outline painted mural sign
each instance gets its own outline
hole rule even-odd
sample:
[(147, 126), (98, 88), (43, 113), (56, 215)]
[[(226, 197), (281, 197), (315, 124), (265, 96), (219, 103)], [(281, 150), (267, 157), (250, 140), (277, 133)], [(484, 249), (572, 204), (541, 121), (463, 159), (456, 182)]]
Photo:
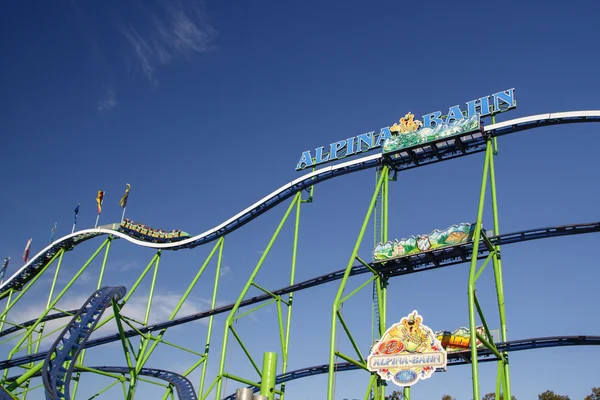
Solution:
[[(442, 346), (448, 354), (470, 350), (470, 329), (466, 327), (462, 327), (452, 332), (448, 331), (439, 331), (435, 333), (436, 337), (440, 341)], [(487, 337), (483, 326), (477, 326), (477, 332), (486, 338), (491, 343), (498, 341), (498, 337)], [(480, 348), (484, 347), (483, 343), (477, 339), (475, 347)], [(493, 336), (498, 336), (499, 331), (495, 330), (490, 332)]]
[(408, 113), (397, 123), (393, 125), (390, 129), (392, 136), (385, 139), (383, 146), (383, 154), (393, 153), (398, 151), (442, 139), (478, 131), (480, 130), (480, 115), (475, 115), (468, 118), (463, 118), (447, 122), (442, 122), (433, 128), (427, 127), (423, 127), (421, 121), (414, 121), (414, 114)]
[(416, 310), (402, 318), (399, 322), (391, 326), (373, 346), (367, 360), (367, 366), (370, 371), (375, 372), (383, 379), (402, 387), (411, 386), (420, 380), (429, 379), (437, 369), (447, 367), (447, 353), (432, 330), (423, 324), (423, 319)]
[[(465, 129), (477, 119), (478, 123), (480, 118), (504, 112), (516, 108), (516, 102), (513, 88), (467, 102), (462, 108), (458, 105), (449, 107), (447, 115), (442, 115), (441, 110), (421, 116), (422, 120), (413, 122), (425, 131), (419, 133), (419, 137), (430, 137), (443, 131), (448, 136), (451, 131), (459, 126)], [(374, 131), (369, 132), (335, 142), (328, 145), (315, 148), (314, 151), (308, 150), (303, 152), (296, 167), (297, 171), (323, 164), (382, 147), (387, 140), (392, 138), (393, 129), (397, 125), (381, 128), (378, 133)], [(415, 140), (416, 136), (412, 135), (410, 140)], [(404, 141), (409, 140), (404, 137)]]
[(435, 230), (431, 233), (427, 235), (411, 236), (408, 238), (380, 243), (376, 245), (373, 251), (373, 259), (375, 262), (388, 260), (426, 251), (459, 244), (472, 240), (475, 230), (475, 224), (467, 223), (462, 223), (457, 225), (453, 225), (443, 231)]

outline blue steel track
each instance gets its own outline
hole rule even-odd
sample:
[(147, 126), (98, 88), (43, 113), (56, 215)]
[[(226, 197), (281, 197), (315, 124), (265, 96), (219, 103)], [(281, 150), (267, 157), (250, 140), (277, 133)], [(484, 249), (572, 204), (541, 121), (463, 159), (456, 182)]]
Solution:
[[(511, 341), (504, 343), (496, 343), (497, 349), (501, 352), (512, 352), (526, 350), (547, 348), (569, 346), (592, 345), (600, 345), (600, 336), (555, 336)], [(329, 368), (329, 364), (323, 364), (321, 365), (300, 369), (278, 375), (276, 379), (276, 385), (294, 380), (317, 375), (328, 373)], [(464, 352), (448, 353), (447, 366), (453, 366), (463, 365), (469, 363), (470, 351)], [(486, 362), (498, 360), (496, 356), (487, 348), (478, 349), (478, 362)], [(351, 363), (346, 362), (336, 364), (335, 369), (336, 372), (342, 372), (362, 369)], [(222, 400), (235, 400), (235, 394), (231, 394)], [(259, 387), (247, 386), (255, 392), (259, 391)]]
[[(96, 229), (80, 231), (61, 238), (44, 249), (0, 286), (0, 299), (12, 291), (21, 290), (61, 249), (70, 250), (78, 244), (98, 236), (107, 234), (123, 238), (141, 246), (174, 250), (200, 246), (236, 230), (300, 191), (305, 190), (316, 184), (342, 175), (385, 165), (396, 171), (401, 171), (484, 151), (487, 139), (543, 126), (588, 122), (600, 122), (600, 111), (580, 111), (527, 117), (491, 125), (479, 132), (467, 134), (409, 149), (390, 155), (377, 154), (314, 171), (284, 186), (224, 223), (204, 233), (180, 242), (165, 244), (146, 243), (110, 229)], [(76, 358), (81, 350), (120, 340), (119, 335), (111, 335), (88, 341), (89, 336), (106, 308), (124, 294), (124, 288), (104, 288), (94, 293), (65, 329), (49, 351), (0, 362), (0, 370), (45, 359), (42, 375), (48, 398), (69, 398), (68, 387), (71, 374), (75, 367), (70, 361)], [(489, 249), (483, 244), (476, 256), (472, 254), (473, 246), (471, 242), (404, 257), (381, 263), (372, 263), (371, 267), (385, 276), (397, 276), (466, 262), (475, 256), (479, 259), (487, 256)], [(546, 228), (489, 237), (490, 243), (503, 245), (530, 240), (600, 231), (600, 223), (590, 223)], [(600, 345), (600, 337), (580, 337), (544, 338), (498, 344), (498, 350), (515, 351), (534, 348), (584, 344), (589, 345)], [(204, 312), (153, 325), (138, 331), (126, 331), (124, 336), (129, 337), (182, 324), (231, 310), (233, 304)], [(340, 279), (345, 271), (341, 270), (272, 292), (278, 296)], [(323, 365), (290, 372), (278, 378), (278, 383), (326, 372), (329, 366)], [(176, 386), (180, 396), (187, 379), (166, 371), (146, 369), (146, 374), (167, 380)], [(245, 306), (269, 299), (270, 294), (245, 300), (240, 306)], [(99, 370), (126, 373), (129, 369), (122, 367), (98, 367)], [(351, 275), (367, 273), (370, 269), (362, 265), (353, 267)], [(357, 369), (355, 365), (338, 364), (338, 371)], [(459, 354), (453, 365), (469, 362), (468, 358)], [(48, 316), (45, 320), (55, 319), (73, 314), (59, 313)], [(1, 332), (0, 336), (17, 331), (14, 327)], [(489, 359), (491, 355), (481, 350), (481, 358)], [(33, 321), (27, 321), (22, 327), (30, 326)], [(0, 398), (6, 396), (0, 390)]]
[(123, 238), (135, 244), (146, 247), (173, 250), (196, 247), (213, 241), (236, 230), (297, 193), (319, 183), (343, 175), (381, 166), (385, 163), (397, 172), (485, 151), (487, 137), (498, 137), (513, 133), (545, 126), (591, 122), (600, 122), (600, 110), (594, 111), (580, 111), (538, 115), (516, 119), (490, 125), (484, 128), (482, 132), (460, 135), (419, 146), (391, 155), (376, 154), (320, 169), (309, 173), (285, 185), (218, 226), (191, 238), (173, 243), (152, 243), (144, 242), (110, 229), (88, 229), (65, 236), (51, 244), (40, 252), (0, 286), (0, 299), (8, 295), (10, 289), (18, 291), (38, 273), (60, 249), (68, 250), (80, 243), (101, 235), (111, 235)]
[[(387, 276), (399, 276), (464, 263), (470, 261), (472, 257), (473, 241), (453, 246), (446, 247), (422, 253), (415, 254), (384, 262), (370, 264), (371, 268)], [(600, 232), (600, 222), (566, 225), (528, 230), (488, 237), (492, 244), (506, 245), (533, 240)], [(233, 303), (218, 308), (189, 315), (135, 330), (129, 330), (124, 332), (125, 337), (131, 337), (180, 325), (230, 311), (233, 307)], [(291, 292), (295, 292), (341, 279), (344, 274), (344, 270), (338, 270), (333, 272), (301, 282), (291, 286), (271, 291), (275, 295), (280, 296)], [(0, 361), (0, 370), (42, 360), (46, 357), (47, 351), (12, 359)], [(117, 333), (99, 338), (87, 341), (83, 347), (90, 348), (121, 340)], [(271, 299), (271, 295), (266, 294), (246, 299), (240, 303), (240, 308)], [(0, 337), (31, 325), (36, 320), (31, 320), (5, 330), (0, 333)], [(351, 275), (359, 275), (372, 272), (364, 264), (358, 264), (352, 268)], [(489, 250), (482, 240), (478, 253), (478, 259), (483, 259), (489, 254)], [(50, 314), (47, 319), (56, 319), (73, 315), (73, 312)]]

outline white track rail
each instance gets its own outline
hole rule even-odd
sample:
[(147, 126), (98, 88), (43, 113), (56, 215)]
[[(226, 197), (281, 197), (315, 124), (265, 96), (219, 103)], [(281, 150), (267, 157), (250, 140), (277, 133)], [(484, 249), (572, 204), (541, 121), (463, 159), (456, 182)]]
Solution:
[[(308, 173), (284, 185), (217, 226), (197, 235), (184, 240), (170, 243), (154, 243), (142, 241), (115, 230), (99, 228), (82, 230), (65, 236), (58, 239), (40, 251), (27, 263), (17, 271), (0, 286), (0, 293), (6, 288), (39, 257), (47, 253), (52, 248), (63, 242), (68, 243), (76, 238), (89, 235), (93, 236), (112, 235), (120, 238), (139, 246), (158, 249), (170, 249), (181, 248), (203, 239), (216, 232), (224, 229), (230, 224), (241, 218), (256, 209), (269, 200), (275, 198), (280, 194), (298, 184), (318, 175), (334, 172), (338, 170), (343, 171), (348, 167), (374, 161), (382, 158), (382, 153), (377, 153), (369, 156), (358, 158), (345, 162), (319, 169)], [(549, 125), (553, 122), (559, 123), (582, 122), (600, 122), (600, 110), (589, 110), (585, 111), (577, 111), (541, 114), (515, 119), (485, 126), (484, 130), (492, 135), (496, 132), (501, 132), (512, 128), (516, 131), (523, 130), (518, 127), (526, 129)]]

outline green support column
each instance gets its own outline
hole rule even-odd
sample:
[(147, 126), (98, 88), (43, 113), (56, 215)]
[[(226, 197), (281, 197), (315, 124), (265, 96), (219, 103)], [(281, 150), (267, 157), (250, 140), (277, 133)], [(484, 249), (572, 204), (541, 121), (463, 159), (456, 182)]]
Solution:
[[(501, 336), (500, 341), (504, 342), (508, 341), (507, 335), (505, 305), (503, 281), (502, 266), (502, 261), (500, 256), (500, 245), (494, 245), (496, 251), (493, 257), (493, 263), (500, 320)], [(490, 155), (490, 179), (492, 206), (494, 229), (494, 235), (500, 235), (496, 186), (494, 157), (498, 152), (494, 150), (494, 155)], [(508, 352), (504, 351), (503, 354), (504, 359), (499, 361), (499, 364), (502, 364), (502, 370), (498, 375), (498, 381), (502, 382), (505, 386), (503, 391), (505, 400), (511, 400), (510, 373), (508, 359)], [(494, 149), (497, 149), (497, 143), (494, 143)]]
[[(255, 279), (279, 234), (293, 209), (301, 200), (301, 192), (297, 192), (288, 208), (271, 238), (253, 271), (237, 299), (225, 322), (223, 339), (222, 343), (220, 363), (218, 375), (213, 383), (206, 393), (202, 395), (202, 399), (206, 398), (216, 384), (216, 399), (220, 399), (224, 379), (226, 375), (231, 376), (225, 373), (225, 367), (229, 335), (230, 329), (253, 365), (257, 369), (255, 362), (253, 361), (236, 332), (232, 328), (233, 321), (236, 319), (235, 315), (239, 309), (240, 305), (252, 285), (264, 291), (266, 291), (254, 283)], [(274, 298), (271, 302), (278, 301), (278, 298)], [(251, 310), (243, 315), (255, 311)], [(287, 358), (287, 353), (283, 358)], [(266, 304), (256, 308), (260, 308)], [(260, 370), (257, 371), (260, 375)]]
[[(296, 215), (294, 231), (294, 236), (292, 252), (292, 257), (290, 277), (289, 286), (292, 286), (295, 282), (295, 276), (297, 256), (297, 251), (299, 235), (300, 211), (301, 204), (305, 202), (313, 202), (313, 193), (314, 185), (311, 190), (309, 199), (300, 201), (297, 202), (296, 209)], [(282, 366), (281, 373), (286, 374), (289, 360), (288, 358), (290, 338), (291, 322), (293, 298), (293, 292), (291, 292), (288, 297), (288, 308), (286, 318), (285, 336), (282, 355)], [(281, 389), (282, 393), (280, 396), (280, 400), (284, 400), (285, 396), (285, 383), (281, 383)]]
[(477, 257), (480, 241), (486, 190), (489, 167), (489, 158), (492, 148), (488, 140), (485, 157), (482, 181), (481, 185), (477, 219), (475, 232), (473, 242), (472, 259), (470, 264), (470, 268), (468, 286), (468, 297), (469, 319), (470, 333), (471, 353), (472, 373), (473, 399), (479, 399), (480, 395), (478, 383), (478, 371), (477, 346), (472, 344), (477, 344), (476, 329), (477, 329), (475, 303), (475, 292), (477, 261)]
[[(53, 296), (61, 266), (64, 253), (62, 251), (59, 257), (48, 297), (46, 307), (47, 310), (50, 305)], [(38, 338), (35, 346), (34, 353), (38, 353), (43, 336), (45, 325), (44, 321), (40, 325), (40, 329), (38, 334)], [(30, 380), (24, 385), (23, 400), (25, 400), (29, 389)], [(27, 366), (30, 368), (34, 366), (34, 363), (32, 363)]]
[[(112, 237), (109, 236), (109, 241), (106, 247), (103, 260), (99, 274), (96, 290), (100, 289), (102, 285), (103, 278), (105, 270), (112, 241)], [(70, 399), (75, 400), (79, 384), (79, 379), (80, 381), (81, 374), (78, 372), (73, 380), (75, 381), (72, 394)], [(78, 364), (83, 365), (86, 352), (85, 347), (81, 352), (77, 362)]]
[[(196, 274), (188, 286), (185, 292), (170, 315), (168, 321), (173, 320), (187, 299), (214, 255), (219, 247), (222, 245), (224, 239), (222, 236), (217, 242)], [(144, 342), (142, 345), (142, 349), (136, 359), (136, 373), (139, 373), (146, 363), (155, 349), (161, 342), (163, 337), (167, 330), (168, 329), (162, 329), (156, 337), (143, 338)], [(152, 339), (152, 344), (148, 349), (147, 345)]]
[[(208, 358), (213, 325), (214, 314), (209, 317), (207, 337), (205, 348), (205, 359), (202, 368), (199, 390), (199, 396), (202, 396), (205, 380), (208, 362)], [(220, 274), (220, 270), (222, 261), (222, 256), (224, 244), (224, 237), (223, 242), (219, 249), (218, 259), (213, 288), (213, 292), (211, 304), (211, 309), (214, 309), (216, 306), (216, 302), (217, 292)]]
[(264, 353), (261, 379), (260, 394), (268, 397), (268, 400), (274, 400), (275, 392), (275, 387), (277, 372), (277, 353), (271, 352)]
[(384, 182), (387, 178), (388, 171), (388, 167), (384, 166), (371, 199), (369, 207), (347, 266), (335, 299), (332, 308), (329, 361), (328, 382), (328, 400), (333, 400), (335, 369), (336, 343), (337, 320), (341, 306), (343, 293), (353, 265), (357, 257), (359, 248), (361, 244), (378, 196)]
[[(24, 335), (17, 343), (8, 355), (7, 359), (10, 360), (15, 355), (22, 344), (23, 344), (53, 307), (55, 307), (58, 302), (87, 268), (100, 252), (110, 241), (110, 239), (106, 239), (81, 268), (51, 303), (49, 306), (28, 329)], [(32, 376), (42, 368), (43, 363), (38, 363), (18, 379), (9, 385), (8, 389), (12, 391)], [(3, 379), (6, 380), (9, 370), (7, 368), (4, 372)]]
[[(476, 228), (473, 240), (472, 258), (470, 265), (468, 288), (469, 322), (470, 330), (473, 398), (480, 398), (478, 375), (477, 347), (473, 344), (483, 337), (478, 337), (477, 328), (476, 312), (478, 313), (488, 333), (489, 330), (476, 296), (476, 282), (490, 258), (493, 262), (497, 298), (501, 329), (501, 341), (506, 341), (506, 321), (502, 275), (502, 266), (500, 256), (500, 247), (496, 245), (490, 249), (490, 255), (478, 272), (477, 267), (477, 257), (482, 236), (484, 210), (488, 175), (490, 179), (494, 233), (499, 235), (499, 221), (498, 217), (496, 185), (494, 166), (494, 141), (488, 137), (487, 141), (478, 209)], [(508, 359), (506, 352), (499, 354), (494, 343), (481, 340), (494, 354), (501, 356), (499, 361), (498, 384), (502, 384), (505, 399), (511, 399)]]

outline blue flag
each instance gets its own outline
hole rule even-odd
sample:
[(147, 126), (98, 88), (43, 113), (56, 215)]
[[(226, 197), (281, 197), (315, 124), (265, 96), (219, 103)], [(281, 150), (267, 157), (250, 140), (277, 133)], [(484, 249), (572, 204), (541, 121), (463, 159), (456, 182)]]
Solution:
[(78, 205), (74, 210), (75, 215), (74, 216), (74, 224), (78, 223), (77, 222), (78, 213), (79, 213), (80, 204), (78, 204)]
[(3, 283), (5, 274), (9, 263), (10, 261), (10, 257), (8, 257), (4, 259), (4, 262), (2, 267), (0, 271), (0, 284)]

